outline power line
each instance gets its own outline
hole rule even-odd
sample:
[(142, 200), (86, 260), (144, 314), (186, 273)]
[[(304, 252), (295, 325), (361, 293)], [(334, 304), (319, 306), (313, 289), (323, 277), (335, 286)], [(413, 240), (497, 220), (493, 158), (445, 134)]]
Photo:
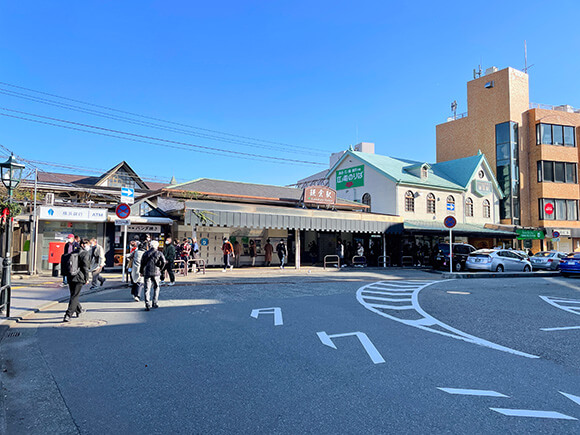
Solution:
[[(278, 157), (266, 156), (257, 154), (228, 150), (183, 142), (170, 140), (132, 133), (71, 121), (25, 112), (3, 107), (0, 107), (0, 110), (12, 112), (63, 123), (99, 130), (101, 130), (101, 132), (97, 132), (89, 130), (57, 124), (52, 122), (42, 121), (4, 113), (0, 113), (3, 116), (49, 125), (111, 137), (119, 138), (136, 142), (148, 143), (153, 145), (185, 150), (214, 154), (222, 156), (228, 155), (262, 161), (279, 162), (308, 165), (324, 165), (323, 163)], [(125, 137), (102, 132), (103, 131), (130, 136), (131, 137)], [(163, 142), (163, 144), (156, 142), (151, 142), (151, 140)]]
[(300, 149), (310, 152), (318, 152), (327, 155), (329, 151), (321, 150), (316, 151), (309, 147), (294, 145), (286, 143), (261, 139), (253, 137), (234, 134), (195, 126), (166, 120), (161, 118), (144, 115), (132, 112), (113, 108), (63, 96), (16, 85), (0, 81), (0, 84), (6, 86), (56, 98), (106, 110), (151, 120), (196, 130), (242, 139), (269, 144)]
[[(257, 143), (230, 139), (203, 133), (198, 133), (178, 128), (165, 126), (155, 123), (137, 120), (104, 112), (56, 101), (33, 96), (5, 89), (0, 88), (0, 94), (1, 94), (51, 106), (83, 113), (126, 123), (153, 128), (216, 141), (220, 141), (254, 148), (259, 148), (293, 154), (297, 150), (291, 150), (287, 147), (283, 148), (278, 146), (266, 145)], [(326, 156), (328, 154), (308, 149), (309, 153), (322, 156)]]

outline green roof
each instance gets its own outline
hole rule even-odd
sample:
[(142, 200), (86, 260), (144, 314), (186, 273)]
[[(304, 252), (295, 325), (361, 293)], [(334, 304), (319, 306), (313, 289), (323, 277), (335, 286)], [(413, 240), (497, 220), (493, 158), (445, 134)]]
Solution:
[[(348, 155), (355, 157), (384, 175), (398, 184), (413, 185), (423, 187), (441, 188), (462, 191), (466, 190), (475, 172), (483, 161), (485, 166), (489, 169), (485, 156), (480, 154), (464, 158), (432, 164), (424, 162), (395, 158), (381, 155), (347, 150), (326, 176), (329, 176)], [(428, 178), (421, 178), (420, 169), (423, 165), (427, 165), (428, 171)], [(490, 171), (494, 186), (501, 198), (501, 193), (492, 172)]]

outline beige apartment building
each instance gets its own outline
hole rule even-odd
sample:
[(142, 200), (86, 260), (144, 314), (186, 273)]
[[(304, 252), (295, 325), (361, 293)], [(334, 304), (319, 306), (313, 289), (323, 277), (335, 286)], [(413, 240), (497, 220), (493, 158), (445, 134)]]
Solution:
[[(580, 110), (567, 105), (551, 106), (529, 102), (529, 75), (513, 68), (499, 69), (492, 67), (482, 76), (467, 83), (467, 113), (451, 116), (446, 122), (436, 126), (437, 161), (441, 162), (470, 156), (481, 150), (494, 171), (504, 197), (500, 202), (500, 219), (502, 224), (544, 229), (547, 237), (543, 240), (533, 240), (531, 247), (534, 252), (543, 249), (558, 249), (564, 251), (580, 251), (580, 226), (578, 205), (580, 198), (578, 175), (580, 128)], [(560, 238), (553, 238), (555, 232), (559, 233)]]

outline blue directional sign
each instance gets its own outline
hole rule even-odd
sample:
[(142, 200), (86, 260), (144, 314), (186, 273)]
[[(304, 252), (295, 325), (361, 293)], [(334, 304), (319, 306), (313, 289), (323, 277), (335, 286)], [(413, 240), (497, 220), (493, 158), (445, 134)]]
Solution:
[(125, 187), (121, 188), (121, 202), (124, 203), (129, 204), (133, 204), (134, 202), (134, 189), (130, 188), (126, 188)]
[(448, 201), (447, 206), (447, 211), (455, 211), (455, 203), (449, 203)]
[(201, 241), (201, 245), (203, 246), (207, 246), (209, 243), (209, 239), (207, 238), (202, 238)]

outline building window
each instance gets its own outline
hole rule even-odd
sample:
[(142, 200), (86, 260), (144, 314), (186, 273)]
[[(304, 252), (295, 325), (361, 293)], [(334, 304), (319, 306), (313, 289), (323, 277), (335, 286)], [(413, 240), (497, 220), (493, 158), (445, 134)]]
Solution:
[[(504, 197), (499, 204), (499, 214), (500, 219), (511, 219), (513, 224), (519, 224), (520, 213), (519, 198), (519, 192), (520, 188), (519, 179), (519, 164), (518, 147), (519, 141), (518, 124), (514, 122), (506, 122), (495, 125), (496, 145), (496, 168), (497, 180)], [(538, 135), (540, 135), (540, 127), (538, 127)]]
[(568, 162), (537, 161), (538, 182), (553, 182), (577, 184), (577, 164)]
[(365, 193), (362, 197), (362, 202), (363, 204), (368, 206), (369, 208), (365, 211), (370, 212), (371, 210), (371, 196), (369, 193)]
[(435, 214), (436, 212), (436, 202), (435, 197), (431, 192), (427, 197), (427, 213), (431, 214)]
[(405, 211), (408, 212), (414, 212), (414, 195), (412, 191), (407, 191), (405, 195)]
[(455, 200), (453, 196), (451, 195), (449, 195), (446, 200), (447, 204), (447, 210), (451, 211), (455, 211)]
[(474, 213), (473, 205), (473, 201), (471, 198), (467, 198), (465, 206), (465, 213), (467, 217), (473, 217)]
[(540, 123), (536, 125), (536, 130), (537, 144), (566, 146), (575, 147), (575, 128), (572, 126), (566, 126)]
[(134, 179), (127, 173), (123, 171), (119, 171), (109, 177), (108, 184), (109, 187), (122, 187), (135, 188), (137, 187)]
[[(552, 199), (541, 198), (539, 201), (539, 212), (540, 220), (545, 220), (578, 221), (578, 200)], [(547, 204), (551, 204), (553, 211), (550, 215), (544, 211)]]
[(491, 209), (489, 199), (488, 201), (487, 199), (483, 201), (483, 217), (486, 218), (490, 218), (491, 216)]
[(425, 166), (424, 165), (421, 169), (421, 178), (423, 179), (427, 179), (428, 177), (428, 168)]

